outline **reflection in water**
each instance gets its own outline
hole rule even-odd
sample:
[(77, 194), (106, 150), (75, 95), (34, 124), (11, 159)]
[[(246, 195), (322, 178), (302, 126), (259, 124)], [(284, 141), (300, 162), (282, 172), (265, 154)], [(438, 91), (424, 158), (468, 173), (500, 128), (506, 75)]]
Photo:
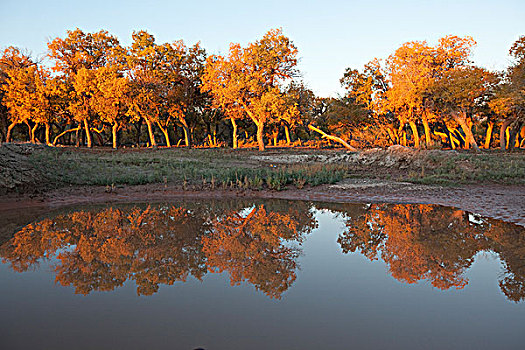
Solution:
[(185, 281), (190, 275), (200, 280), (207, 272), (229, 271), (232, 285), (247, 281), (269, 296), (279, 298), (295, 279), (299, 249), (285, 242), (299, 242), (317, 225), (308, 206), (301, 208), (275, 208), (268, 213), (264, 206), (253, 207), (246, 215), (243, 207), (218, 213), (206, 207), (189, 209), (175, 206), (148, 207), (144, 209), (138, 207), (128, 208), (110, 208), (64, 214), (25, 226), (8, 242), (1, 247), (0, 253), (4, 261), (9, 261), (14, 271), (23, 272), (36, 265), (43, 258), (56, 257), (59, 262), (55, 265), (56, 281), (65, 286), (74, 285), (77, 293), (87, 294), (93, 291), (108, 291), (122, 285), (127, 279), (135, 280), (138, 294), (150, 295), (156, 292), (161, 284), (170, 285), (177, 281)]
[[(184, 281), (190, 276), (201, 280), (206, 273), (228, 272), (232, 284), (247, 282), (270, 297), (278, 298), (295, 282), (301, 243), (317, 225), (311, 205), (304, 202), (270, 202), (263, 205), (248, 202), (244, 203), (213, 205), (126, 207), (85, 210), (62, 214), (26, 225), (0, 247), (0, 256), (18, 272), (25, 271), (37, 265), (42, 259), (56, 257), (56, 281), (64, 286), (73, 285), (78, 293), (87, 294), (91, 292), (112, 290), (130, 279), (135, 281), (138, 294), (147, 295), (155, 293), (161, 285)], [(525, 236), (523, 228), (496, 220), (481, 218), (462, 211), (430, 205), (372, 205), (365, 206), (326, 204), (317, 204), (316, 208), (328, 209), (344, 218), (346, 229), (339, 236), (338, 241), (344, 253), (358, 251), (371, 260), (383, 259), (395, 279), (408, 283), (427, 280), (439, 289), (462, 288), (469, 282), (464, 276), (479, 251), (492, 251), (498, 253), (504, 264), (505, 273), (498, 282), (502, 291), (510, 300), (517, 302), (525, 299)]]
[(346, 230), (339, 235), (338, 241), (344, 253), (359, 251), (371, 260), (381, 258), (388, 266), (393, 277), (400, 281), (412, 283), (425, 279), (430, 281), (433, 286), (441, 289), (462, 288), (469, 282), (463, 275), (474, 261), (474, 256), (481, 251), (492, 251), (498, 253), (504, 263), (505, 273), (499, 284), (502, 291), (510, 300), (517, 302), (525, 299), (525, 233), (522, 227), (496, 220), (481, 218), (459, 210), (428, 205), (385, 205), (370, 205), (359, 216), (346, 219)]

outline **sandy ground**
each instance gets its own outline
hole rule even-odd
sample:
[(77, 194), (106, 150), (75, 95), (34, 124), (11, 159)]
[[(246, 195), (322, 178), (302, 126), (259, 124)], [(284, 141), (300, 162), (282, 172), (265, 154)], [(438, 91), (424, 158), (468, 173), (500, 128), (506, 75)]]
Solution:
[(270, 198), (349, 203), (355, 202), (368, 203), (412, 203), (444, 205), (525, 226), (525, 186), (511, 185), (465, 185), (453, 187), (430, 186), (388, 181), (355, 179), (344, 181), (334, 185), (324, 185), (319, 187), (279, 191), (223, 190), (184, 190), (160, 184), (154, 184), (139, 186), (120, 186), (112, 190), (102, 187), (72, 187), (51, 191), (41, 195), (8, 195), (0, 197), (0, 211), (11, 211), (15, 209), (38, 208), (42, 210), (79, 204), (123, 202), (166, 201), (182, 198)]

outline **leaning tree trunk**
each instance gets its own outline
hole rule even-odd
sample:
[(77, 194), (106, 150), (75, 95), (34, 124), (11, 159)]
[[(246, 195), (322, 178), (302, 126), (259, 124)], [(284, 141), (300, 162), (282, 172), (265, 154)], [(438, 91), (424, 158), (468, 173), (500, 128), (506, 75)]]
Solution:
[(236, 149), (238, 148), (238, 141), (237, 128), (238, 128), (237, 124), (235, 120), (235, 118), (230, 118), (232, 124), (233, 130), (232, 137), (233, 135), (233, 148)]
[(256, 124), (257, 126), (257, 139), (259, 151), (263, 151), (265, 150), (264, 139), (263, 140), (264, 134), (264, 123), (260, 122)]
[(39, 125), (38, 123), (34, 123), (36, 124), (31, 128), (30, 135), (31, 139), (31, 143), (36, 143), (35, 132), (36, 134), (36, 129), (37, 129)]
[(507, 145), (506, 140), (506, 131), (509, 126), (512, 122), (511, 118), (506, 120), (504, 120), (500, 128), (500, 148), (503, 150), (505, 150)]
[(358, 150), (347, 143), (347, 142), (340, 138), (339, 137), (327, 134), (321, 130), (311, 125), (307, 125), (309, 129), (318, 133), (322, 135), (322, 138), (324, 138), (340, 143), (346, 148), (351, 151), (356, 151)]
[(92, 139), (90, 130), (89, 125), (87, 119), (85, 119), (83, 120), (85, 132), (87, 144), (87, 147), (90, 148), (92, 147)]
[(475, 140), (470, 126), (468, 124), (467, 126), (466, 118), (458, 117), (460, 118), (456, 118), (456, 120), (460, 125), (466, 137), (465, 144), (465, 149), (469, 149), (471, 145), (475, 150), (479, 150), (479, 149)]
[(494, 125), (494, 122), (489, 122), (488, 125), (486, 133), (485, 141), (484, 146), (485, 149), (489, 149), (492, 137), (492, 133)]
[(6, 143), (12, 142), (11, 141), (11, 136), (13, 128), (18, 124), (14, 122), (15, 123), (11, 123), (8, 127), (6, 137)]
[(145, 118), (145, 121), (147, 125), (149, 138), (150, 140), (150, 146), (154, 148), (158, 147), (157, 146), (155, 139), (154, 133), (153, 132), (153, 128), (152, 124), (150, 120)]
[(158, 121), (157, 124), (159, 128), (163, 134), (166, 142), (167, 147), (171, 147), (171, 144), (169, 136), (168, 128), (166, 127), (167, 128), (162, 127), (162, 126)]
[(459, 146), (459, 141), (454, 135), (454, 129), (449, 126), (445, 124), (446, 129), (451, 147), (451, 149), (455, 150), (456, 148), (456, 142), (457, 142)]
[(414, 139), (414, 146), (415, 148), (419, 148), (420, 147), (418, 130), (417, 131), (417, 127), (414, 121), (409, 121), (409, 124), (411, 128)]
[(393, 129), (390, 127), (386, 126), (386, 130), (390, 139), (391, 139), (392, 143), (392, 144), (396, 144), (398, 141), (398, 139), (395, 134), (395, 129)]

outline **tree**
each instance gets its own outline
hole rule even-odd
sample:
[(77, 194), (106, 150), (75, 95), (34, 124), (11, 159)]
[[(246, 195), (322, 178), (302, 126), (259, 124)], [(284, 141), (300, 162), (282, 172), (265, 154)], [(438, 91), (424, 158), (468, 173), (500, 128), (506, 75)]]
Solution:
[[(8, 87), (10, 80), (10, 75), (13, 76), (18, 75), (17, 70), (24, 70), (35, 64), (29, 54), (23, 52), (16, 47), (10, 46), (3, 51), (0, 57), (0, 111), (3, 125), (5, 128), (5, 132), (6, 142), (9, 142), (8, 138), (10, 139), (11, 135), (11, 131), (16, 124), (18, 124), (16, 121), (21, 119), (15, 114), (10, 114), (7, 105), (6, 89), (11, 89), (14, 87)], [(11, 122), (16, 122), (15, 125)]]
[(94, 111), (96, 112), (102, 121), (111, 125), (112, 135), (112, 140), (113, 148), (117, 149), (117, 131), (126, 123), (132, 121), (130, 118), (126, 118), (128, 109), (128, 100), (130, 88), (128, 80), (118, 71), (109, 67), (100, 67), (95, 74), (95, 80), (96, 88), (92, 102)]
[(163, 46), (166, 58), (163, 69), (164, 82), (167, 88), (167, 94), (168, 112), (183, 128), (186, 146), (191, 148), (192, 138), (192, 133), (190, 123), (195, 124), (198, 120), (197, 115), (204, 113), (206, 95), (201, 92), (201, 77), (203, 73), (206, 57), (205, 50), (200, 47), (199, 43), (187, 49), (182, 40)]
[[(161, 62), (161, 55), (155, 43), (155, 38), (150, 34), (145, 31), (133, 32), (133, 42), (126, 57), (131, 89), (132, 102), (130, 112), (135, 117), (144, 119), (147, 126), (150, 144), (153, 148), (157, 146), (154, 134), (153, 127), (154, 123), (160, 123), (162, 103), (161, 95), (163, 94), (160, 68)], [(169, 136), (166, 141), (169, 142)]]
[(92, 146), (90, 126), (93, 116), (90, 99), (93, 97), (94, 75), (92, 71), (105, 66), (112, 58), (113, 53), (120, 48), (118, 40), (106, 31), (101, 31), (93, 33), (85, 33), (78, 28), (73, 31), (67, 31), (67, 35), (65, 39), (57, 38), (48, 43), (49, 57), (55, 61), (54, 70), (62, 74), (66, 77), (65, 81), (74, 87), (74, 94), (69, 109), (78, 123), (84, 127), (86, 135), (88, 148)]
[(473, 119), (478, 112), (478, 116), (485, 105), (487, 105), (489, 99), (493, 92), (497, 79), (495, 75), (482, 68), (471, 66), (466, 67), (457, 67), (446, 71), (434, 85), (432, 89), (432, 96), (435, 101), (435, 108), (443, 114), (451, 116), (461, 127), (466, 136), (466, 148), (471, 146), (478, 150), (478, 147), (471, 129), (474, 122)]
[(387, 60), (388, 81), (390, 88), (385, 92), (386, 102), (386, 108), (392, 112), (400, 122), (400, 128), (408, 122), (413, 134), (415, 147), (419, 147), (419, 135), (416, 123), (421, 118), (425, 132), (425, 137), (427, 144), (431, 144), (431, 139), (429, 122), (432, 95), (430, 89), (436, 79), (438, 79), (450, 69), (464, 66), (468, 61), (468, 57), (475, 42), (471, 37), (462, 38), (455, 36), (447, 36), (440, 39), (436, 47), (429, 46), (425, 41), (421, 42), (416, 41), (405, 43), (393, 54)]
[(227, 115), (231, 109), (237, 110), (242, 109), (254, 123), (257, 128), (257, 138), (259, 150), (264, 150), (264, 128), (268, 123), (278, 120), (279, 116), (286, 112), (282, 110), (283, 86), (285, 82), (290, 80), (296, 75), (297, 55), (297, 49), (289, 39), (283, 35), (282, 30), (278, 29), (267, 32), (262, 39), (253, 43), (242, 49), (239, 44), (231, 44), (228, 57), (214, 56), (208, 58), (203, 80), (203, 90), (210, 92), (217, 101), (217, 105), (224, 109)]
[[(491, 109), (503, 119), (500, 130), (500, 148), (511, 150), (515, 147), (515, 140), (517, 135), (525, 122), (525, 36), (521, 36), (512, 46), (509, 52), (515, 61), (507, 70), (504, 76), (503, 81), (495, 95), (495, 97), (490, 103)], [(507, 129), (511, 130), (506, 138)]]

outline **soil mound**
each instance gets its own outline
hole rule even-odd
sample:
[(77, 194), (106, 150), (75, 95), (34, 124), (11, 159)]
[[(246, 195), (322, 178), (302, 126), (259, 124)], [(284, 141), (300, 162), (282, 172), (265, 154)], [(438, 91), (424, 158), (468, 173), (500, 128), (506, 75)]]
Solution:
[(11, 192), (18, 192), (31, 193), (38, 192), (40, 188), (47, 182), (42, 172), (35, 168), (30, 161), (30, 156), (36, 149), (46, 147), (46, 146), (30, 144), (4, 144), (0, 146), (0, 195), (4, 195)]

